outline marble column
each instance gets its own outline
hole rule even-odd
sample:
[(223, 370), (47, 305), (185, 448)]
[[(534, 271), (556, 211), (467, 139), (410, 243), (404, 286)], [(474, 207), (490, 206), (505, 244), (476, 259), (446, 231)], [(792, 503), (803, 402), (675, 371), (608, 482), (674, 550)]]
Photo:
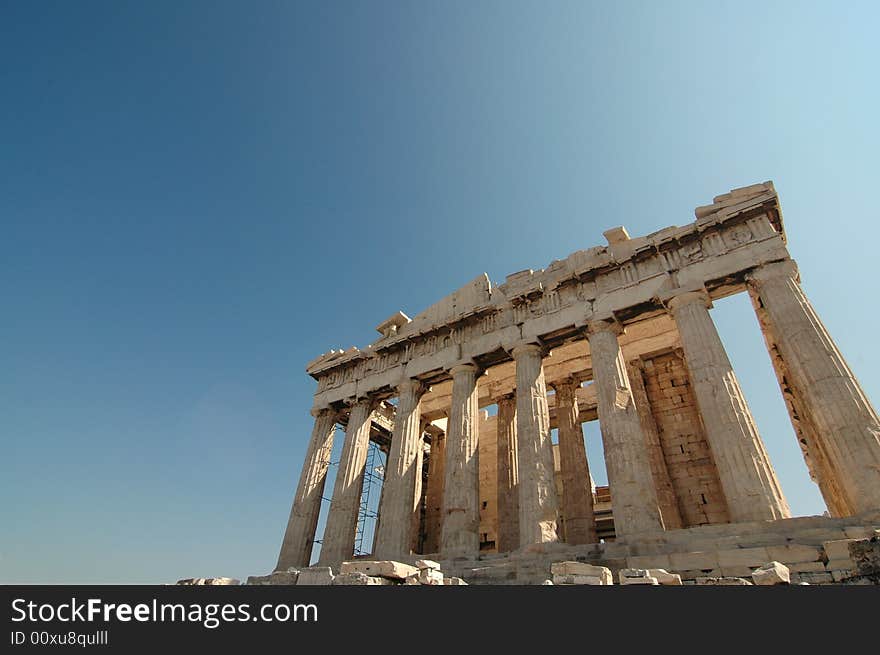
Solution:
[(276, 570), (283, 571), (290, 567), (300, 568), (309, 566), (334, 438), (336, 419), (336, 413), (330, 407), (315, 412), (315, 421), (293, 502), (279, 557), (276, 566)]
[(564, 542), (571, 544), (592, 544), (598, 542), (594, 517), (593, 499), (588, 462), (584, 442), (583, 430), (581, 426), (576, 391), (579, 385), (573, 379), (554, 383), (559, 445), (560, 472), (562, 479), (562, 514), (564, 518)]
[(426, 496), (425, 539), (423, 549), (424, 553), (438, 553), (440, 548), (440, 536), (442, 527), (443, 493), (445, 478), (445, 449), (446, 437), (445, 433), (434, 433), (432, 437), (429, 454)]
[(497, 546), (498, 552), (509, 552), (519, 547), (518, 471), (516, 416), (516, 399), (512, 393), (497, 400), (498, 411), (496, 420), (497, 430), (497, 489), (498, 515)]
[(373, 405), (372, 398), (360, 399), (352, 406), (346, 430), (345, 440), (335, 481), (333, 495), (325, 527), (319, 561), (320, 566), (330, 566), (336, 568), (343, 561), (350, 560), (354, 552), (355, 535), (362, 491), (367, 452), (369, 447), (370, 421)]
[(626, 368), (617, 338), (620, 331), (617, 325), (609, 321), (594, 321), (587, 325), (594, 379), (597, 390), (597, 405), (611, 495), (615, 529), (617, 537), (626, 537), (636, 533), (662, 531), (663, 526), (646, 447)]
[(830, 515), (834, 517), (850, 516), (854, 513), (836, 481), (834, 476), (830, 474), (826, 455), (819, 436), (818, 430), (812, 420), (809, 409), (802, 394), (792, 382), (792, 378), (787, 366), (781, 356), (766, 313), (754, 288), (749, 287), (749, 292), (771, 360), (798, 444), (802, 452), (811, 480), (818, 485)]
[(771, 520), (791, 517), (790, 511), (746, 401), (708, 309), (711, 303), (706, 292), (685, 292), (670, 299), (668, 305), (677, 325), (691, 382), (732, 522)]
[(842, 494), (841, 504), (855, 514), (880, 509), (880, 419), (845, 360), (801, 288), (797, 268), (792, 260), (760, 266), (748, 276), (748, 283), (752, 289), (771, 329), (779, 354), (786, 365), (792, 383), (801, 395), (815, 429), (816, 445), (822, 452), (823, 465), (819, 475), (834, 477), (834, 487)]
[(515, 347), (512, 352), (516, 365), (516, 411), (519, 500), (519, 523), (520, 545), (557, 541), (557, 497), (554, 476), (554, 464), (546, 390), (542, 359), (542, 350), (537, 344), (526, 344)]
[(445, 452), (445, 475), (443, 501), (443, 520), (440, 549), (444, 557), (475, 556), (479, 551), (479, 519), (478, 411), (477, 368), (474, 364), (464, 364), (452, 368), (453, 386)]
[(418, 514), (421, 494), (421, 444), (420, 400), (425, 388), (418, 380), (408, 379), (397, 385), (398, 401), (395, 415), (390, 448), (385, 469), (385, 475), (379, 513), (382, 518), (376, 537), (374, 555), (376, 559), (398, 559), (409, 555), (412, 541), (413, 516)]

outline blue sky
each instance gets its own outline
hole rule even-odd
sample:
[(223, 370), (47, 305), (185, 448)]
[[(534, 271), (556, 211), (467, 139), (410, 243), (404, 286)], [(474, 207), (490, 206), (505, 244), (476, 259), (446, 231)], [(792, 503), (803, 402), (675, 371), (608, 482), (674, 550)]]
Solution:
[[(880, 150), (877, 3), (786, 2), (401, 2), (6, 2), (0, 4), (0, 521), (0, 582), (172, 582), (180, 577), (263, 574), (274, 565), (312, 422), (308, 412), (315, 387), (303, 365), (329, 348), (369, 344), (376, 324), (400, 308), (411, 316), (485, 270), (493, 280), (603, 242), (602, 230), (623, 223), (634, 236), (693, 220), (693, 208), (732, 188), (772, 178), (780, 195), (792, 254), (799, 263), (806, 291), (871, 398), (880, 400), (880, 359), (876, 347), (877, 154)], [(750, 305), (742, 295), (716, 304), (714, 315), (792, 507), (796, 514), (821, 513), (825, 507), (805, 471)], [(597, 436), (588, 434), (595, 462)]]

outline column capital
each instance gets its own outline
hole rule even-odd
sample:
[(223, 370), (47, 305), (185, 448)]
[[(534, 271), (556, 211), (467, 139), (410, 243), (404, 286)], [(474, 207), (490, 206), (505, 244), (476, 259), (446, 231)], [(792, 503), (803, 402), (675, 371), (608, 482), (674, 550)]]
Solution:
[(712, 302), (707, 291), (703, 288), (698, 290), (682, 290), (681, 292), (666, 298), (665, 303), (668, 309), (674, 313), (680, 308), (692, 304), (701, 304), (707, 308), (712, 308)]
[(588, 321), (585, 330), (587, 336), (602, 332), (609, 332), (619, 337), (625, 331), (622, 325), (615, 319), (609, 318), (607, 319), (599, 319)]
[(310, 410), (310, 415), (315, 418), (318, 418), (324, 416), (328, 416), (336, 412), (329, 404), (324, 406), (314, 407)]
[(774, 279), (782, 277), (788, 277), (796, 281), (800, 280), (799, 271), (796, 263), (793, 259), (783, 260), (783, 261), (765, 264), (755, 268), (746, 275), (747, 281), (759, 284)]
[(415, 378), (403, 378), (397, 383), (396, 388), (397, 393), (401, 395), (408, 393), (412, 395), (421, 396), (430, 389), (421, 381)]
[(626, 364), (638, 370), (644, 370), (645, 366), (644, 360), (639, 356), (634, 357), (634, 358), (626, 360)]
[(343, 401), (347, 408), (352, 409), (357, 406), (366, 406), (370, 412), (377, 407), (379, 400), (371, 395), (367, 395), (363, 396), (354, 396), (347, 398)]
[(513, 345), (509, 350), (514, 359), (524, 355), (536, 354), (542, 357), (546, 355), (546, 348), (535, 342), (522, 342)]
[(565, 377), (546, 383), (553, 389), (558, 392), (560, 388), (570, 387), (574, 389), (578, 388), (579, 384), (580, 384), (578, 380), (573, 377)]
[(454, 377), (459, 374), (464, 373), (478, 373), (479, 369), (475, 363), (469, 362), (463, 362), (457, 364), (453, 366), (448, 369), (450, 374)]

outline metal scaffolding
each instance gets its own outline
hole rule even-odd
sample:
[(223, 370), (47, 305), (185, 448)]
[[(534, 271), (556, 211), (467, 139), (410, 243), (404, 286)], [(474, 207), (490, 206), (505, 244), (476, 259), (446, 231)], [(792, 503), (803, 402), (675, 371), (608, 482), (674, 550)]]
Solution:
[(378, 511), (384, 477), (384, 469), (386, 461), (386, 456), (377, 443), (370, 441), (368, 450), (364, 472), (360, 505), (355, 537), (354, 556), (369, 555), (372, 551), (375, 533), (378, 521)]

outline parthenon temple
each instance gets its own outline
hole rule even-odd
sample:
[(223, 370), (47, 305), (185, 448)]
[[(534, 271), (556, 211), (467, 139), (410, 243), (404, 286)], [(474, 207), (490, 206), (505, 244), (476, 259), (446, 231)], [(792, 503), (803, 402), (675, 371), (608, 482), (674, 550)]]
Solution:
[[(778, 196), (771, 181), (733, 190), (694, 210), (696, 221), (632, 238), (622, 226), (603, 232), (608, 244), (577, 251), (541, 270), (520, 270), (496, 285), (484, 273), (412, 318), (399, 311), (376, 327), (380, 336), (368, 347), (329, 351), (308, 364), (307, 371), (317, 382), (313, 408), (314, 423), (276, 569), (309, 567), (316, 541), (321, 545), (317, 564), (334, 568), (353, 558), (367, 452), (372, 440), (387, 456), (374, 542), (366, 559), (408, 561), (429, 555), (471, 581), (523, 580), (530, 563), (551, 552), (582, 561), (644, 565), (658, 562), (681, 571), (728, 573), (738, 566), (717, 553), (763, 549), (754, 561), (766, 560), (769, 548), (817, 547), (828, 536), (842, 538), (880, 526), (880, 419), (803, 290), (795, 261), (789, 255)], [(794, 519), (711, 314), (713, 302), (739, 292), (749, 294), (807, 468), (827, 504), (828, 515)], [(608, 486), (596, 488), (591, 477), (582, 424), (598, 420)], [(344, 440), (332, 490), (326, 483), (337, 426), (344, 427)], [(324, 497), (331, 498), (322, 535), (316, 535)], [(706, 561), (686, 557), (716, 553)]]

